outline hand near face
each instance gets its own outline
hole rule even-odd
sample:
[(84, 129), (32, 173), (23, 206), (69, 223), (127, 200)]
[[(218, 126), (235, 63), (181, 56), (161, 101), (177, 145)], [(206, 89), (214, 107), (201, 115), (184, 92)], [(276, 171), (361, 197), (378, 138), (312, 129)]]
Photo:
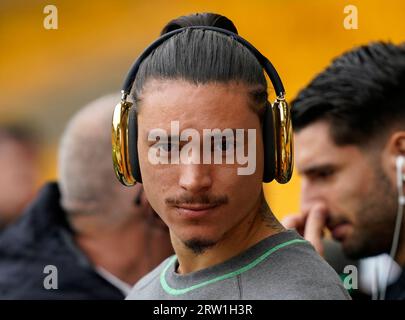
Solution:
[(314, 205), (307, 211), (300, 214), (294, 215), (288, 215), (281, 221), (285, 228), (290, 229), (295, 229), (308, 241), (312, 244), (317, 252), (323, 257), (324, 250), (322, 241), (324, 236), (324, 229), (326, 225), (327, 221), (327, 215), (326, 208), (321, 205)]

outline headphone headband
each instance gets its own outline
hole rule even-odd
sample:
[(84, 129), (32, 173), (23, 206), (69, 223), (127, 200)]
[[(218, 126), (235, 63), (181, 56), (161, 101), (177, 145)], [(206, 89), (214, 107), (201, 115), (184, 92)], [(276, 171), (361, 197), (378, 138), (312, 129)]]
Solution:
[(163, 35), (155, 41), (148, 47), (144, 51), (135, 62), (128, 73), (121, 91), (124, 97), (130, 94), (137, 73), (141, 64), (151, 53), (155, 49), (168, 39), (175, 35), (180, 33), (188, 29), (194, 29), (215, 31), (229, 36), (249, 49), (254, 55), (269, 76), (278, 98), (283, 99), (285, 94), (285, 90), (280, 77), (271, 62), (246, 40), (235, 33), (221, 28), (209, 26), (192, 26), (188, 27), (185, 27), (174, 30)]
[(163, 35), (146, 48), (132, 66), (126, 77), (122, 90), (122, 97), (114, 111), (112, 123), (112, 150), (114, 170), (119, 181), (125, 185), (130, 186), (142, 181), (139, 163), (137, 144), (138, 139), (137, 120), (137, 114), (135, 108), (131, 108), (133, 103), (126, 100), (133, 86), (136, 76), (141, 64), (153, 51), (169, 38), (188, 29), (210, 30), (227, 35), (247, 48), (255, 57), (269, 77), (275, 91), (277, 98), (273, 104), (265, 108), (263, 119), (263, 131), (264, 157), (265, 164), (263, 175), (263, 182), (271, 182), (274, 178), (280, 183), (285, 183), (290, 180), (293, 169), (293, 146), (292, 127), (289, 107), (285, 99), (285, 91), (281, 80), (276, 70), (269, 60), (247, 41), (235, 33), (221, 28), (206, 26), (192, 26), (177, 29)]

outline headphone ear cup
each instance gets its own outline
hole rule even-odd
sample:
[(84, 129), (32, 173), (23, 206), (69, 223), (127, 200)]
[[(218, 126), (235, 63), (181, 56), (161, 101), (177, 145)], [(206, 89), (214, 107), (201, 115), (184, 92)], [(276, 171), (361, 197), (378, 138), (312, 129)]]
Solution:
[(275, 178), (277, 182), (283, 184), (288, 182), (291, 178), (293, 171), (293, 135), (291, 117), (289, 106), (285, 100), (277, 98), (276, 102), (272, 106), (274, 120), (275, 134), (276, 160), (275, 171)]
[(129, 112), (128, 127), (128, 146), (129, 160), (133, 177), (135, 178), (136, 182), (142, 183), (141, 171), (140, 170), (137, 144), (138, 140), (137, 117), (137, 112), (135, 107), (132, 107)]
[(128, 133), (129, 111), (131, 109), (132, 103), (127, 101), (121, 100), (115, 107), (113, 112), (111, 132), (112, 152), (112, 161), (114, 171), (118, 180), (125, 186), (133, 186), (136, 182), (133, 177), (128, 155)]
[(271, 104), (267, 101), (263, 118), (263, 135), (264, 157), (264, 165), (263, 182), (268, 183), (272, 181), (275, 176), (276, 164), (275, 135), (274, 118)]

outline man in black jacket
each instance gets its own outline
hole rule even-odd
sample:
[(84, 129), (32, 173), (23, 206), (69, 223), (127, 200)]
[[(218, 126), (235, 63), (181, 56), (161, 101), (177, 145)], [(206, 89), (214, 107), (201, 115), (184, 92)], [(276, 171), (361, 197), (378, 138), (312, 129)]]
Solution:
[(123, 299), (133, 284), (172, 252), (168, 232), (149, 205), (140, 186), (131, 189), (123, 187), (115, 180), (111, 159), (110, 121), (116, 96), (109, 96), (97, 100), (82, 110), (71, 120), (64, 133), (60, 144), (59, 157), (59, 183), (49, 183), (44, 186), (39, 195), (19, 220), (4, 230), (0, 237), (0, 299)]

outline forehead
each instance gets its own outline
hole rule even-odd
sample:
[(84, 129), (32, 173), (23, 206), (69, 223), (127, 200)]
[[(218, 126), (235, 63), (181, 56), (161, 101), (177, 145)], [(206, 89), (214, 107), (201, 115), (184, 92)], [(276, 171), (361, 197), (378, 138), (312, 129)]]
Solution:
[(203, 128), (243, 128), (255, 121), (259, 122), (259, 118), (250, 106), (249, 93), (249, 89), (245, 84), (231, 83), (218, 83), (196, 84), (182, 80), (151, 80), (146, 83), (140, 99), (140, 108), (138, 118), (141, 126), (148, 127), (166, 127), (170, 126), (170, 121), (179, 121), (181, 127)]
[(318, 121), (302, 129), (297, 133), (294, 134), (295, 144), (295, 155), (297, 170), (302, 171), (310, 167), (312, 167), (330, 164), (342, 165), (346, 163), (354, 162), (363, 157), (359, 148), (353, 145), (338, 146), (334, 142), (330, 134), (330, 128), (329, 124), (323, 121)]

